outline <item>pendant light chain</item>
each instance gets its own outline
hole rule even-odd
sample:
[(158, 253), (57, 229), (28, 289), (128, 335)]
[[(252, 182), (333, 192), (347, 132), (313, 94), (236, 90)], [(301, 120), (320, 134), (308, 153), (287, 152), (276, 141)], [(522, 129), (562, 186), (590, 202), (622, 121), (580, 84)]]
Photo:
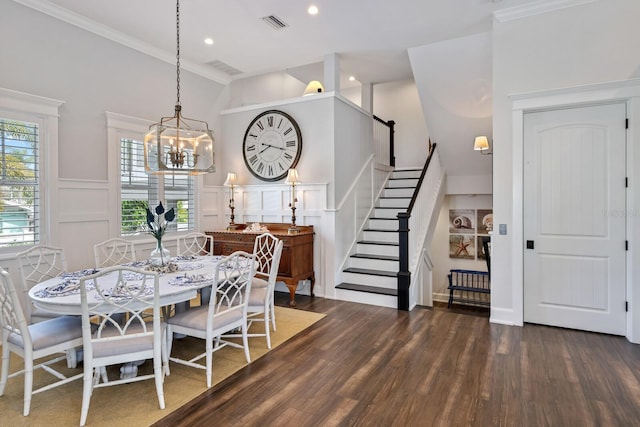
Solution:
[(179, 0), (177, 0), (176, 7), (176, 39), (177, 51), (176, 55), (177, 83), (177, 99), (176, 106), (180, 105), (180, 25), (179, 23), (180, 17)]
[(144, 165), (146, 173), (155, 174), (182, 174), (197, 175), (215, 172), (213, 136), (206, 121), (182, 117), (180, 99), (180, 9), (179, 0), (176, 0), (176, 82), (177, 98), (173, 117), (162, 117), (160, 121), (150, 126), (149, 131), (144, 139)]

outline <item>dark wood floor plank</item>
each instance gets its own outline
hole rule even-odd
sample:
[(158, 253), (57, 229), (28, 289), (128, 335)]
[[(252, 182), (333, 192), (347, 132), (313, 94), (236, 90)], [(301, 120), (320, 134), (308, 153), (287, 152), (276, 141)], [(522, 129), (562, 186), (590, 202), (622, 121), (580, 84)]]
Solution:
[[(386, 308), (301, 296), (296, 298), (299, 309), (327, 313), (322, 320), (158, 422), (156, 426), (373, 426), (624, 426), (640, 424), (640, 346), (628, 343), (625, 338), (528, 324), (521, 328), (488, 323), (487, 312), (440, 308), (428, 309), (420, 308), (408, 313)], [(277, 304), (287, 306), (289, 295), (277, 293)]]

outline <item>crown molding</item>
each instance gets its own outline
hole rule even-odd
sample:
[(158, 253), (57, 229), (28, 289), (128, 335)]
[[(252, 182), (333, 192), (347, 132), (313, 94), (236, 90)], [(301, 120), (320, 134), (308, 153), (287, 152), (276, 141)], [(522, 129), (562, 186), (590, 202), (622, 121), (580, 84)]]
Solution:
[(519, 19), (540, 14), (593, 2), (598, 0), (539, 0), (530, 3), (494, 11), (493, 14), (495, 20), (500, 23)]
[[(45, 0), (13, 0), (14, 2), (38, 11), (47, 15), (90, 32), (104, 38), (138, 51), (142, 53), (170, 64), (175, 65), (175, 52), (170, 52), (158, 48), (140, 40), (113, 29), (107, 26)], [(231, 83), (231, 78), (224, 73), (218, 71), (187, 60), (181, 59), (181, 68), (218, 83), (225, 85)]]
[(0, 87), (0, 109), (7, 109), (16, 111), (27, 112), (57, 117), (59, 116), (59, 108), (66, 102), (64, 101), (12, 90)]

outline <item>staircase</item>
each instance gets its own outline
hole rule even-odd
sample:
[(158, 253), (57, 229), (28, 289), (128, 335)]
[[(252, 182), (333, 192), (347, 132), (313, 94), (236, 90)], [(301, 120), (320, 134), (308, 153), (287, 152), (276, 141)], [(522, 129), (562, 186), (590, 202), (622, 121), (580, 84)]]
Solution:
[(398, 213), (406, 210), (410, 202), (422, 169), (404, 169), (394, 171), (387, 182), (386, 186), (377, 202), (372, 215), (368, 220), (368, 226), (363, 230), (361, 240), (357, 241), (356, 252), (349, 257), (348, 267), (343, 270), (342, 277), (343, 282), (336, 286), (336, 295), (338, 299), (371, 304), (388, 307), (397, 308), (397, 274), (399, 270)]

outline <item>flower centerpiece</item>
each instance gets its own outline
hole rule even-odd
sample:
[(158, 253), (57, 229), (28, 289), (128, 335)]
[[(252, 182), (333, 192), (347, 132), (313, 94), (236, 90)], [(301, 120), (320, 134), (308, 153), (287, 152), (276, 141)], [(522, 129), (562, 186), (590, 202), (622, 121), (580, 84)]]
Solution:
[(175, 220), (175, 210), (172, 208), (165, 212), (164, 207), (160, 201), (154, 212), (153, 213), (147, 206), (146, 211), (147, 228), (150, 234), (152, 234), (156, 240), (157, 245), (155, 250), (151, 252), (151, 257), (152, 264), (164, 266), (169, 262), (170, 256), (170, 251), (163, 247), (162, 240), (169, 223)]

